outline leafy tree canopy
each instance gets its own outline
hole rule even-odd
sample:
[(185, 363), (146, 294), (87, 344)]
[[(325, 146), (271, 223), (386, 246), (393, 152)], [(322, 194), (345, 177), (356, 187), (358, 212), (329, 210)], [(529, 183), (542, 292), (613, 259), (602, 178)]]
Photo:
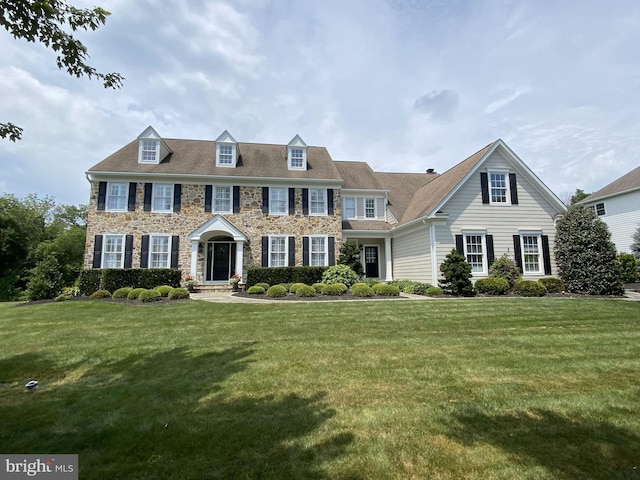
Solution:
[[(0, 25), (17, 39), (23, 39), (29, 42), (38, 42), (58, 53), (56, 61), (58, 68), (65, 69), (71, 76), (101, 79), (105, 88), (119, 89), (125, 77), (118, 73), (101, 73), (85, 62), (89, 56), (85, 45), (72, 34), (78, 30), (93, 31), (105, 24), (109, 12), (99, 7), (88, 9), (77, 8), (63, 0), (0, 0)], [(0, 137), (15, 141), (21, 139), (23, 129), (9, 122), (0, 124)]]
[(586, 198), (590, 195), (590, 193), (586, 193), (581, 189), (576, 189), (575, 193), (570, 197), (570, 205), (574, 205)]

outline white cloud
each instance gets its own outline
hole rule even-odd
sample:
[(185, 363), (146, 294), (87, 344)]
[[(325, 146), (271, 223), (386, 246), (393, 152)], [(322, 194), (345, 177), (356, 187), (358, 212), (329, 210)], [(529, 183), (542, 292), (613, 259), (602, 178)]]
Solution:
[(521, 96), (530, 92), (532, 90), (526, 86), (518, 86), (515, 90), (499, 99), (492, 102), (485, 108), (485, 113), (491, 114), (511, 103), (517, 99)]

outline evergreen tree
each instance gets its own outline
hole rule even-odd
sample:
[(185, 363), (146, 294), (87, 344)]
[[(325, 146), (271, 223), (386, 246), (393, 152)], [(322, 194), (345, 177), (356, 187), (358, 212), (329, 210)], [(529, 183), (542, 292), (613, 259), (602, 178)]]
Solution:
[(556, 228), (555, 251), (556, 262), (559, 270), (559, 274), (569, 292), (597, 295), (619, 295), (624, 291), (618, 264), (616, 260), (617, 254), (615, 246), (611, 241), (611, 235), (606, 224), (597, 217), (594, 212), (580, 205), (571, 205), (565, 215), (558, 223)]
[(457, 296), (472, 296), (475, 294), (471, 280), (472, 276), (472, 268), (470, 264), (466, 262), (466, 257), (454, 249), (446, 257), (445, 261), (441, 264), (440, 268), (445, 280), (440, 280), (439, 283), (444, 292)]
[(364, 275), (364, 271), (361, 260), (361, 253), (357, 245), (354, 241), (348, 241), (343, 243), (340, 249), (340, 255), (337, 263), (341, 265), (348, 265), (357, 275), (360, 279)]

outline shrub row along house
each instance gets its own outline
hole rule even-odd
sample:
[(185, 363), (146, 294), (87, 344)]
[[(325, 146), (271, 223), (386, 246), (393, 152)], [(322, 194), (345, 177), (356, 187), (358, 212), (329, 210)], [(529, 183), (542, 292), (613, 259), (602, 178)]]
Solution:
[(226, 130), (214, 141), (163, 138), (150, 126), (139, 137), (87, 171), (91, 186), (85, 264), (86, 268), (177, 268), (194, 276), (200, 284), (226, 282), (234, 274), (242, 275), (252, 266), (334, 265), (342, 243), (350, 239), (358, 244), (367, 277), (383, 280), (408, 279), (437, 284), (440, 265), (454, 247), (465, 255), (476, 278), (485, 277), (494, 258), (507, 254), (520, 266), (526, 278), (536, 279), (554, 273), (553, 248), (556, 219), (566, 210), (563, 204), (502, 140), (495, 141), (441, 175), (429, 169), (424, 173), (396, 173), (374, 172), (366, 162), (334, 161), (324, 147), (309, 146), (297, 135), (286, 145), (238, 143)]

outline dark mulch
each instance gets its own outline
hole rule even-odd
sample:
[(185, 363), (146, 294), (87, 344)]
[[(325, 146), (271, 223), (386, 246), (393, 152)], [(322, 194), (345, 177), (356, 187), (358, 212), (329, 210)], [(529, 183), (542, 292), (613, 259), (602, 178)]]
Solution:
[(256, 294), (250, 295), (245, 292), (236, 292), (231, 295), (235, 297), (247, 298), (270, 301), (318, 301), (363, 300), (381, 299), (388, 300), (407, 300), (407, 297), (395, 296), (387, 296), (375, 295), (371, 297), (361, 297), (355, 296), (347, 292), (341, 295), (331, 296), (333, 295), (318, 295), (314, 297), (300, 297), (294, 294), (287, 293), (285, 297), (272, 298), (267, 296), (266, 294)]

